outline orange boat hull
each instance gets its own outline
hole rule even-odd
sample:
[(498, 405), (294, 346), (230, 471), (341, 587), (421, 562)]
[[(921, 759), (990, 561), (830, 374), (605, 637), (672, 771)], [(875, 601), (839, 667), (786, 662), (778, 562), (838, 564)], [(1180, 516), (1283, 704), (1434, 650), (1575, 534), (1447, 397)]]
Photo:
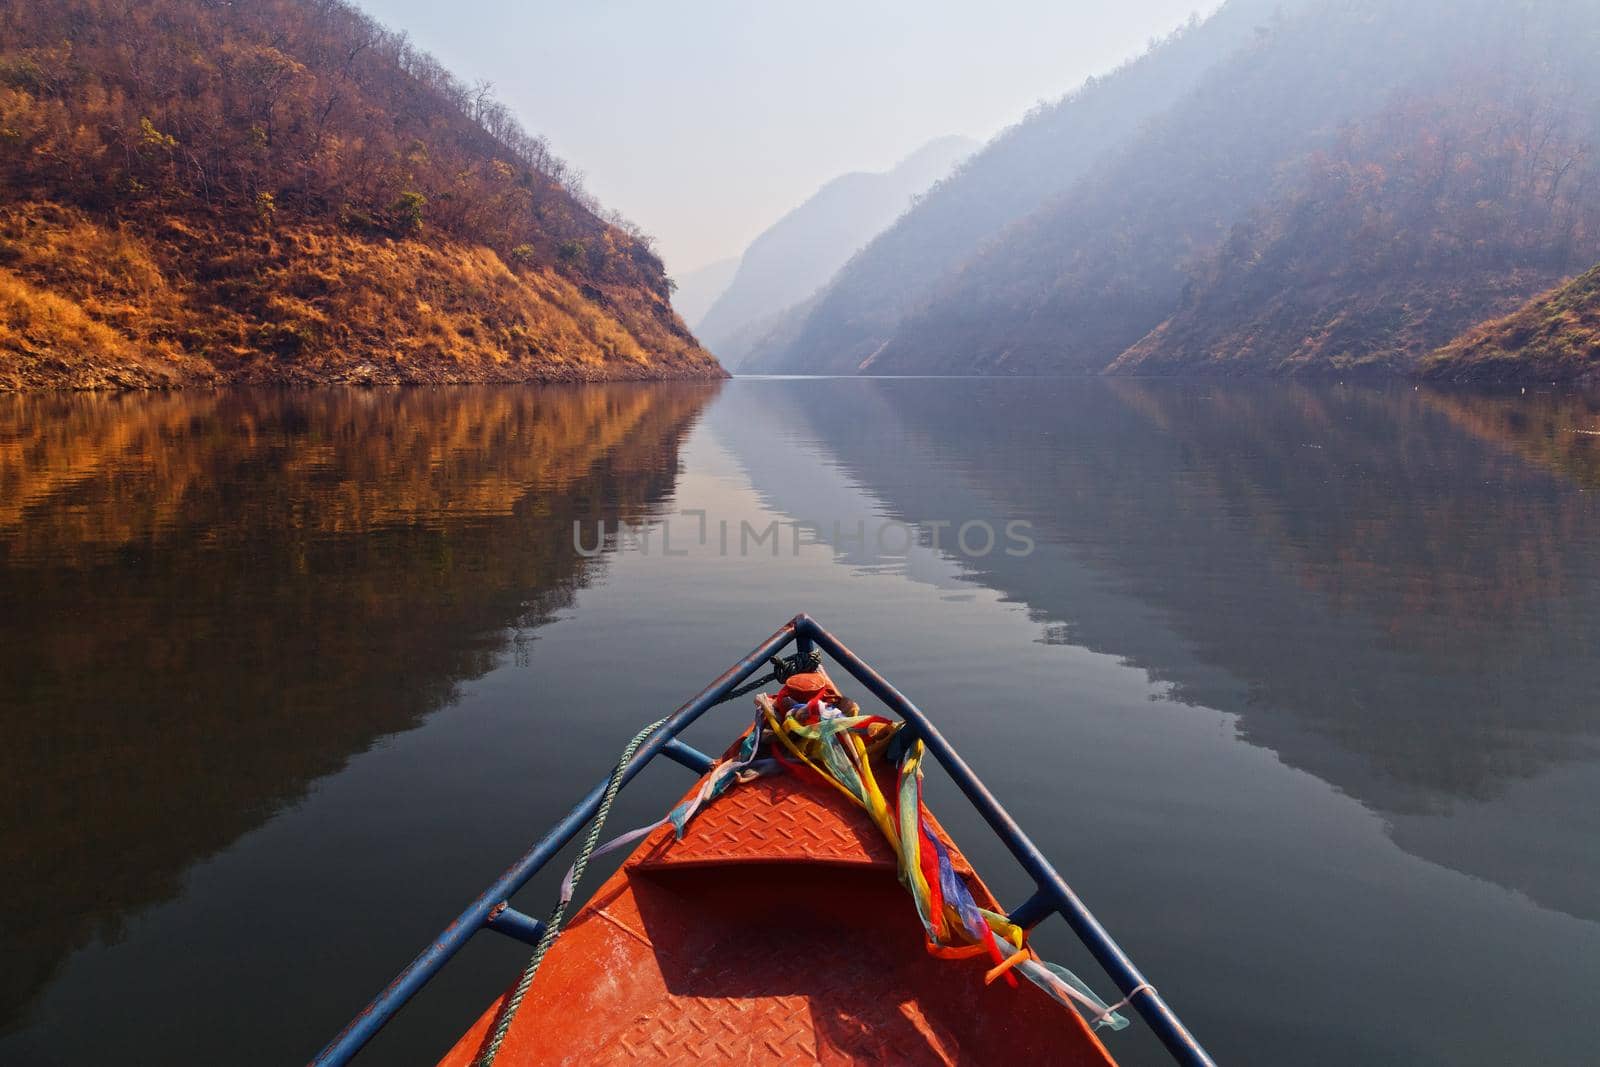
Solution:
[[(894, 853), (865, 814), (826, 786), (785, 774), (736, 785), (696, 815), (681, 842), (665, 827), (651, 834), (575, 916), (549, 952), (499, 1051), (496, 1066), (656, 1062), (692, 1064), (969, 1064), (973, 1063), (1112, 1064), (1113, 1060), (1085, 1022), (1028, 982), (985, 984), (986, 959), (938, 959), (928, 954), (913, 902), (897, 880)], [(451, 1067), (465, 1067), (475, 1061), (500, 1010), (497, 998), (440, 1062)], [(980, 905), (1000, 909), (942, 830), (935, 830)]]

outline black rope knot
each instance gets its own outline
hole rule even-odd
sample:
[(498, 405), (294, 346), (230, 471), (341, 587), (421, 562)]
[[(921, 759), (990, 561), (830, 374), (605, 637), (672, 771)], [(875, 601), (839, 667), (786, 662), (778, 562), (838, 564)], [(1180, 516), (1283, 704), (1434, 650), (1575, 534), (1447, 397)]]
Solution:
[(786, 659), (775, 655), (769, 661), (772, 667), (772, 678), (783, 684), (793, 675), (816, 670), (821, 664), (821, 652), (814, 649), (803, 656), (799, 653)]

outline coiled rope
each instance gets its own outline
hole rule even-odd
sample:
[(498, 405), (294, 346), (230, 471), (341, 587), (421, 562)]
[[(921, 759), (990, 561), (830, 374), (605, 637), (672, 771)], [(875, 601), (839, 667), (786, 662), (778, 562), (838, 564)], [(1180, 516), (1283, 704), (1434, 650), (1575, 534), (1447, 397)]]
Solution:
[(730, 692), (715, 703), (717, 706), (758, 691), (772, 681), (782, 684), (795, 674), (818, 669), (821, 662), (821, 652), (813, 650), (804, 657), (798, 654), (787, 659), (777, 656), (770, 657), (769, 662), (773, 668), (770, 672)]
[[(575, 896), (576, 888), (597, 845), (602, 830), (621, 785), (626, 768), (639, 748), (650, 735), (668, 720), (663, 718), (642, 728), (625, 747), (612, 773), (588, 834), (564, 883), (561, 897), (551, 914), (543, 934), (511, 995), (503, 1003), (492, 1032), (475, 1062), (475, 1067), (492, 1067), (505, 1038), (543, 960), (561, 931), (569, 904)], [(807, 656), (797, 654), (788, 658), (773, 656), (770, 661), (772, 671), (733, 691), (715, 703), (722, 703), (756, 691), (775, 680), (781, 683), (797, 673), (818, 667), (821, 660), (820, 652), (813, 650)]]
[[(476, 1062), (476, 1067), (492, 1067), (512, 1023), (547, 952), (561, 931), (572, 896), (566, 892), (551, 913), (544, 932), (512, 993), (503, 1004), (492, 1032)], [(572, 869), (570, 884), (574, 890), (582, 877), (620, 787), (627, 767), (637, 750), (650, 735), (668, 720), (663, 718), (641, 729), (625, 747), (612, 773), (591, 827)]]

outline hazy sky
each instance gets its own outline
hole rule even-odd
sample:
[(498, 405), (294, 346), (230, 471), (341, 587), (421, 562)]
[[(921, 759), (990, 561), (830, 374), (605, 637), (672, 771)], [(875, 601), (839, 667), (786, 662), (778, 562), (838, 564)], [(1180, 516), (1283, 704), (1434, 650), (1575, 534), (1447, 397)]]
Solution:
[(357, 0), (390, 28), (403, 29), (466, 82), (488, 78), (529, 129), (547, 136), (556, 152), (585, 173), (587, 186), (606, 206), (618, 209), (654, 236), (670, 270), (678, 273), (739, 254), (751, 238), (830, 178), (850, 170), (884, 170), (932, 137), (958, 132), (984, 141), (1042, 99), (1053, 99), (1143, 49), (1148, 39), (1217, 4), (1213, 0), (728, 0)]

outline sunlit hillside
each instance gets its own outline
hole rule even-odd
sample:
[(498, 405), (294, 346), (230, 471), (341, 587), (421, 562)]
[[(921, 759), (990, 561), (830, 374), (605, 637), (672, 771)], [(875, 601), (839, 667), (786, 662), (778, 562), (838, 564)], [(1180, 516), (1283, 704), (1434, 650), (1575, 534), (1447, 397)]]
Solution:
[(463, 86), (433, 59), (339, 0), (276, 0), (227, 6), (180, 0), (125, 4), (86, 0), (39, 0), (0, 8), (0, 388), (174, 385), (205, 380), (465, 381), (714, 375), (721, 372), (669, 308), (670, 285), (646, 237), (598, 208), (557, 158), (484, 90)]

